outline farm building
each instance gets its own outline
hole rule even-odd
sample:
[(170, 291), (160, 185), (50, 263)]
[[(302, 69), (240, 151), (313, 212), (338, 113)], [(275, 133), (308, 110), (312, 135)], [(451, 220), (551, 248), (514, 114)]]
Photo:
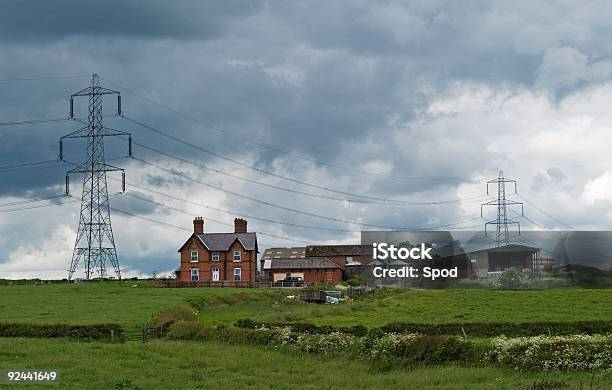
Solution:
[(305, 258), (305, 247), (277, 247), (275, 248), (270, 248), (266, 249), (261, 257), (260, 262), (260, 270), (264, 270), (264, 264), (265, 260), (279, 259), (282, 258), (288, 259)]
[(194, 232), (179, 250), (180, 256), (180, 268), (177, 274), (177, 280), (183, 282), (192, 282), (202, 284), (230, 286), (240, 286), (255, 282), (258, 248), (256, 232), (247, 232), (247, 221), (239, 218), (234, 219), (234, 233), (204, 233), (204, 220), (200, 217), (196, 217), (193, 222)]
[(325, 257), (306, 257), (302, 258), (273, 258), (268, 260), (264, 260), (263, 274), (266, 280), (273, 282), (277, 282), (289, 277), (297, 277), (303, 279), (305, 283), (338, 283), (342, 282), (343, 268)]
[[(364, 254), (363, 246), (359, 245), (309, 245), (305, 247), (270, 248), (265, 251), (260, 260), (260, 268), (262, 272), (262, 280), (275, 281), (286, 276), (297, 276), (302, 277), (306, 283), (319, 283), (323, 281), (321, 275), (340, 273), (339, 281), (346, 280), (362, 272), (362, 265)], [(329, 262), (335, 265), (333, 273)], [(300, 262), (304, 259), (313, 259), (312, 261)], [(336, 281), (338, 277), (334, 276), (332, 280)]]
[(452, 278), (439, 278), (434, 281), (423, 277), (423, 272), (419, 272), (418, 277), (411, 278), (405, 277), (375, 277), (373, 271), (376, 266), (390, 269), (399, 269), (412, 266), (422, 271), (424, 267), (443, 269), (457, 269), (457, 278), (476, 277), (497, 277), (504, 269), (513, 268), (524, 274), (537, 274), (543, 270), (539, 248), (520, 244), (512, 244), (497, 247), (495, 243), (463, 246), (457, 240), (443, 246), (435, 248), (432, 260), (394, 260), (390, 263), (378, 260), (367, 262), (366, 273), (369, 284), (402, 287), (444, 287), (452, 282)]
[(325, 257), (342, 267), (349, 266), (357, 266), (362, 264), (365, 251), (369, 248), (364, 249), (363, 245), (309, 245), (305, 247), (305, 257)]
[(476, 276), (482, 277), (501, 272), (508, 268), (514, 268), (521, 272), (526, 273), (538, 272), (540, 270), (539, 257), (540, 249), (535, 247), (517, 244), (504, 245), (506, 246), (484, 248), (470, 251), (466, 253), (471, 265), (472, 270)]

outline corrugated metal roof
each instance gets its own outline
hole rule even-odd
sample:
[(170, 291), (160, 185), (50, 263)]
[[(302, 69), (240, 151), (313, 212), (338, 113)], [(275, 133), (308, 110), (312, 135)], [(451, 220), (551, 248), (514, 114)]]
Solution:
[(264, 269), (268, 269), (272, 270), (277, 269), (340, 269), (342, 268), (330, 260), (324, 257), (308, 257), (306, 258), (274, 258), (269, 260), (265, 260), (264, 265)]
[(366, 253), (368, 247), (360, 245), (308, 245), (305, 249), (306, 257), (321, 257), (344, 256), (360, 256)]
[(277, 248), (267, 248), (262, 256), (262, 259), (265, 260), (276, 258), (305, 258), (305, 247), (281, 247)]

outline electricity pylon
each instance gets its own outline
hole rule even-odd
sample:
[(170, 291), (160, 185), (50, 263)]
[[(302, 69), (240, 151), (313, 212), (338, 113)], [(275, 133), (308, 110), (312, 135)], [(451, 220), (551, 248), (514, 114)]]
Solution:
[(94, 278), (96, 274), (101, 279), (106, 277), (106, 263), (110, 262), (118, 279), (122, 279), (111, 224), (106, 173), (113, 171), (122, 171), (122, 191), (125, 191), (125, 170), (105, 163), (104, 151), (104, 137), (111, 136), (127, 136), (129, 140), (129, 153), (131, 157), (131, 135), (125, 132), (107, 128), (103, 126), (102, 100), (104, 95), (117, 94), (117, 115), (121, 115), (121, 96), (119, 92), (101, 87), (98, 75), (93, 74), (90, 86), (70, 96), (70, 117), (74, 120), (74, 97), (88, 97), (89, 102), (87, 126), (81, 128), (60, 138), (60, 160), (63, 160), (63, 140), (69, 138), (87, 138), (86, 161), (66, 173), (66, 194), (69, 195), (69, 176), (73, 173), (84, 173), (79, 224), (68, 277), (71, 280), (78, 264), (82, 259), (85, 269), (85, 279)]
[(489, 193), (489, 184), (497, 184), (497, 199), (481, 204), (481, 218), (483, 215), (483, 206), (497, 206), (497, 219), (485, 222), (485, 237), (487, 234), (487, 225), (496, 225), (496, 246), (498, 247), (510, 244), (509, 225), (514, 224), (518, 225), (518, 231), (520, 235), (520, 223), (517, 221), (509, 220), (507, 214), (507, 206), (516, 205), (521, 205), (521, 216), (524, 216), (524, 210), (523, 203), (510, 200), (506, 198), (506, 183), (514, 183), (514, 193), (517, 193), (517, 184), (516, 180), (508, 179), (504, 177), (503, 171), (500, 171), (498, 178), (487, 181), (487, 196)]

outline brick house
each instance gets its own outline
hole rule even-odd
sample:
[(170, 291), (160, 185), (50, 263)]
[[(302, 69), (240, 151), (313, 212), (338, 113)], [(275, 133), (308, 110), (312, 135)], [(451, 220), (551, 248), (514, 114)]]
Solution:
[(203, 284), (226, 286), (245, 286), (255, 282), (257, 270), (257, 260), (258, 248), (256, 232), (247, 232), (247, 221), (240, 218), (234, 219), (234, 233), (204, 233), (204, 220), (200, 217), (196, 217), (193, 222), (194, 232), (178, 251), (180, 255), (180, 268), (177, 274), (177, 280), (183, 282), (191, 282)]

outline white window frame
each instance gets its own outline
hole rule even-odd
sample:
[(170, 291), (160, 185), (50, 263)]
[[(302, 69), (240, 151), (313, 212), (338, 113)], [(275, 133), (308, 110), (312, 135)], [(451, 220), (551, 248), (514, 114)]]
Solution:
[[(212, 273), (211, 277), (213, 282), (217, 282), (220, 281), (220, 269), (219, 267), (215, 267), (212, 269)], [(214, 276), (216, 272), (217, 277), (216, 280)]]
[(214, 261), (219, 261), (220, 259), (220, 252), (218, 251), (213, 251), (211, 255), (211, 260)]
[(353, 264), (354, 262), (353, 256), (347, 256), (346, 259), (346, 264)]
[(233, 253), (233, 261), (236, 262), (240, 262), (241, 260), (241, 251), (239, 250), (234, 250)]
[[(233, 274), (234, 276), (234, 281), (241, 281), (241, 268), (234, 268)], [(237, 271), (239, 272), (236, 272)]]
[[(190, 271), (190, 277), (192, 282), (196, 282), (199, 281), (199, 269), (195, 268), (192, 268)], [(194, 272), (195, 270), (195, 275), (196, 279), (194, 281)]]
[[(191, 253), (190, 261), (193, 262), (198, 262), (199, 260), (199, 252), (196, 250), (192, 250)], [(195, 253), (195, 257), (194, 255)]]

